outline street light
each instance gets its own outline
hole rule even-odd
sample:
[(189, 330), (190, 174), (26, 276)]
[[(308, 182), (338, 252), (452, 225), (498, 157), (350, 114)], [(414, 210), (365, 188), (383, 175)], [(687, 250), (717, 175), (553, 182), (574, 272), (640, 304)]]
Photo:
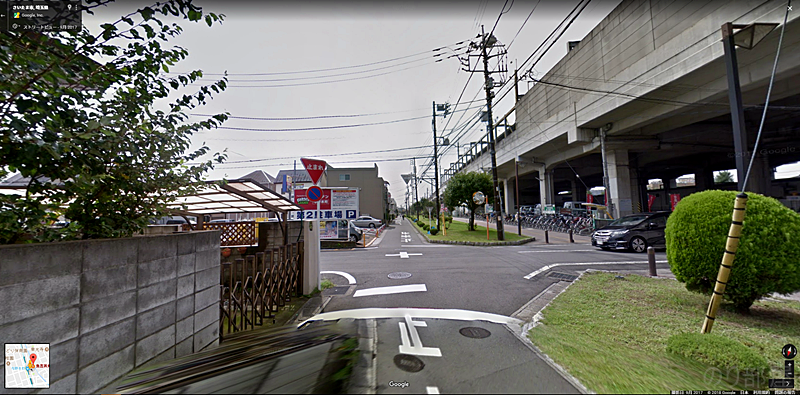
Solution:
[(734, 141), (735, 157), (739, 190), (745, 191), (744, 179), (747, 167), (747, 135), (745, 126), (737, 59), (735, 47), (739, 46), (749, 50), (759, 43), (762, 39), (780, 24), (774, 23), (755, 23), (748, 25), (740, 25), (727, 22), (721, 28), (728, 82), (729, 100), (731, 109), (732, 127)]

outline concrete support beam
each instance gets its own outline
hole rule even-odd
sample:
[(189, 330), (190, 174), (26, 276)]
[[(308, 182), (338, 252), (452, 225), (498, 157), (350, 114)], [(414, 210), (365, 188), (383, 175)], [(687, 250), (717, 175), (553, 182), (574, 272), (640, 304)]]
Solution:
[(633, 213), (633, 199), (631, 187), (631, 176), (629, 167), (628, 150), (609, 150), (607, 153), (610, 195), (614, 206), (614, 212), (615, 218)]
[(552, 170), (548, 171), (544, 166), (540, 166), (539, 176), (540, 190), (540, 200), (541, 204), (554, 204), (555, 200), (555, 188), (554, 183), (553, 174)]

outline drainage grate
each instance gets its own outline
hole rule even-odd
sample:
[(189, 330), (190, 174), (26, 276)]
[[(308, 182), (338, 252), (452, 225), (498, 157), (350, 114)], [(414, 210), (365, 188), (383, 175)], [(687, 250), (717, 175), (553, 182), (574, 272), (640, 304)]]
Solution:
[(406, 354), (397, 354), (393, 359), (396, 366), (402, 370), (409, 372), (419, 372), (424, 368), (425, 364), (420, 359), (415, 356)]
[(459, 330), (460, 334), (466, 337), (471, 338), (480, 339), (489, 337), (491, 334), (491, 332), (483, 328), (477, 327), (465, 327)]
[(395, 273), (390, 273), (388, 276), (389, 279), (404, 279), (412, 277), (412, 274), (405, 272), (393, 272)]
[(548, 274), (548, 277), (554, 278), (563, 281), (571, 282), (578, 278), (578, 277), (579, 276), (570, 274), (559, 272), (552, 272)]
[(348, 291), (349, 287), (350, 286), (335, 286), (337, 287), (332, 287), (325, 290), (323, 292), (327, 295), (343, 295)]

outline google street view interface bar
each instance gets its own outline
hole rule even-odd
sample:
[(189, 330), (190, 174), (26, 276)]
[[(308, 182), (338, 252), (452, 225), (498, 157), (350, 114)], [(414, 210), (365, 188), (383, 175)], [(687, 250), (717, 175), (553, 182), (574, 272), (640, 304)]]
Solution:
[(9, 1), (0, 1), (0, 31), (21, 32), (29, 31), (44, 32), (78, 31), (82, 29), (81, 0), (11, 0)]

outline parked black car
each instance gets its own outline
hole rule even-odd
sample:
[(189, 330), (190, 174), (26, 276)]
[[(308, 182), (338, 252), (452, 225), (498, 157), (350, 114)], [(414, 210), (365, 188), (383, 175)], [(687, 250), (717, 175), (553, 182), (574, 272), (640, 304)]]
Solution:
[(670, 212), (657, 212), (655, 213), (642, 213), (625, 216), (616, 220), (605, 227), (596, 231), (592, 235), (592, 245), (605, 250), (614, 249), (629, 249), (640, 253), (646, 251), (647, 247), (652, 246), (656, 248), (665, 248), (665, 231), (667, 220)]

